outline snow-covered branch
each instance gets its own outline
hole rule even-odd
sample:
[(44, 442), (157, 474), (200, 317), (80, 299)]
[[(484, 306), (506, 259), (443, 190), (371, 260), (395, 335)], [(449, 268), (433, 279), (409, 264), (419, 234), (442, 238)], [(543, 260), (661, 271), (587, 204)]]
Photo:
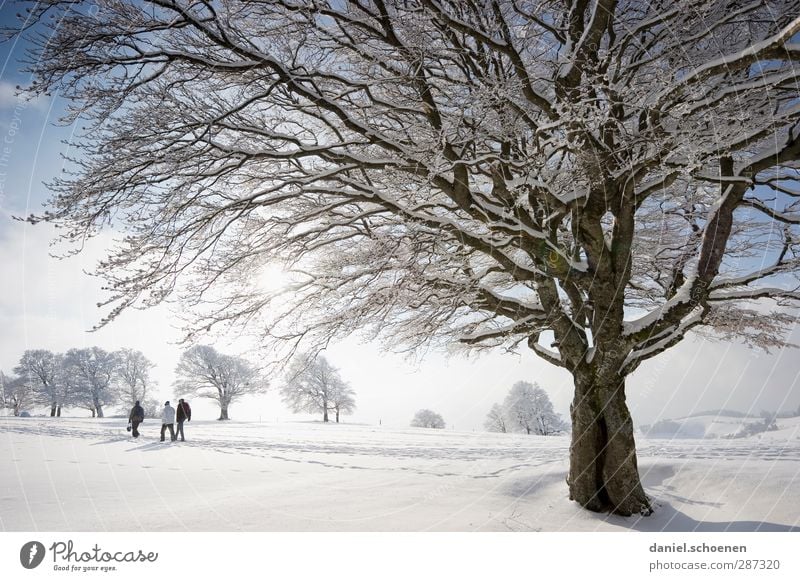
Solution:
[[(182, 0), (96, 1), (98, 17), (78, 3), (43, 0), (32, 7), (31, 20), (57, 14), (31, 28), (32, 93), (58, 90), (71, 103), (70, 119), (82, 117), (88, 130), (75, 139), (75, 173), (50, 184), (55, 194), (46, 211), (29, 219), (57, 222), (66, 242), (80, 242), (112, 224), (124, 237), (98, 269), (109, 289), (107, 323), (129, 307), (150, 306), (177, 296), (183, 300), (189, 338), (229, 325), (253, 329), (265, 339), (317, 351), (333, 338), (360, 329), (404, 349), (465, 339), (477, 348), (526, 341), (544, 360), (573, 369), (619, 369), (625, 345), (641, 358), (677, 341), (690, 326), (713, 323), (711, 304), (768, 295), (742, 286), (793, 273), (797, 219), (795, 182), (800, 158), (798, 137), (797, 0), (689, 0), (641, 6), (609, 0), (463, 3), (452, 0), (357, 2), (301, 1), (189, 3)], [(298, 277), (282, 288), (264, 288), (258, 273), (277, 264)], [(554, 333), (558, 354), (529, 340), (545, 331)], [(624, 321), (631, 307), (649, 313), (636, 321)], [(777, 242), (774, 225), (792, 230)]]

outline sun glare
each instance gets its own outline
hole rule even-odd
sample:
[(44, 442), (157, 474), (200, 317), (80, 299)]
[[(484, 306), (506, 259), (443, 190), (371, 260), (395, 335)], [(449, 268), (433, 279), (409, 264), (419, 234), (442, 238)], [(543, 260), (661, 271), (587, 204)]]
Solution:
[(290, 275), (277, 265), (271, 264), (262, 268), (259, 278), (259, 286), (265, 291), (272, 293), (281, 292), (290, 282)]

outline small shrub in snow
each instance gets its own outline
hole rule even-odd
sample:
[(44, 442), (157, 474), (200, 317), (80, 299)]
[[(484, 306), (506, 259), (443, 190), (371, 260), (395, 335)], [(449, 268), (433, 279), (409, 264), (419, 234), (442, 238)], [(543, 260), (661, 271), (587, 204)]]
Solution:
[(429, 428), (438, 429), (444, 429), (446, 425), (441, 415), (428, 409), (422, 409), (417, 412), (411, 422), (411, 427)]

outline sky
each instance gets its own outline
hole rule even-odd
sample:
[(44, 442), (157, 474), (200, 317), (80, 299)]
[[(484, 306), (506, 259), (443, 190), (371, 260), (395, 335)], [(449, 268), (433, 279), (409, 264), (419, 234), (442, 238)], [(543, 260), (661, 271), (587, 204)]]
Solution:
[[(95, 345), (108, 349), (127, 347), (141, 350), (156, 365), (153, 375), (158, 384), (154, 391), (164, 400), (173, 398), (174, 369), (182, 349), (175, 319), (166, 307), (130, 312), (97, 332), (88, 332), (105, 313), (95, 305), (103, 299), (100, 281), (86, 274), (101, 256), (111, 236), (105, 234), (92, 242), (81, 256), (60, 260), (50, 256), (60, 250), (50, 245), (54, 231), (47, 225), (34, 226), (12, 219), (39, 211), (50, 194), (44, 184), (60, 174), (72, 127), (59, 126), (58, 119), (65, 103), (56, 96), (29, 101), (16, 96), (15, 86), (29, 80), (18, 64), (23, 48), (12, 40), (0, 46), (0, 370), (10, 373), (25, 349), (44, 348), (58, 351)], [(432, 351), (412, 361), (351, 338), (331, 346), (326, 355), (355, 390), (358, 409), (346, 422), (406, 426), (417, 409), (428, 408), (441, 413), (451, 430), (481, 430), (491, 404), (500, 402), (515, 381), (536, 381), (549, 393), (557, 411), (567, 416), (573, 388), (569, 374), (542, 361), (525, 349), (516, 354), (499, 351), (481, 356), (452, 356)], [(797, 409), (800, 404), (798, 350), (791, 348), (766, 354), (735, 343), (720, 343), (692, 335), (677, 347), (642, 365), (627, 382), (628, 400), (636, 425), (724, 407), (745, 412)], [(280, 377), (270, 377), (271, 390), (265, 395), (241, 401), (231, 407), (232, 419), (263, 422), (312, 419), (306, 415), (293, 415), (279, 400)], [(254, 346), (234, 338), (214, 343), (221, 350), (235, 355)], [(213, 419), (216, 413), (213, 403), (193, 400), (194, 417)], [(5, 20), (18, 9), (2, 2), (0, 18)], [(800, 344), (800, 330), (791, 335)], [(81, 409), (69, 413), (86, 414)]]

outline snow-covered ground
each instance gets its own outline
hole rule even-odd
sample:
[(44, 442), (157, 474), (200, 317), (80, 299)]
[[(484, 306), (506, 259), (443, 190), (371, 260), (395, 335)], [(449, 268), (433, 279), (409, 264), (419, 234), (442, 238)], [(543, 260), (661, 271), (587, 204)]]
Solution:
[(625, 518), (587, 513), (566, 498), (567, 438), (412, 429), (391, 429), (372, 426), (301, 423), (280, 424), (197, 421), (187, 424), (187, 442), (159, 443), (157, 421), (145, 421), (140, 440), (132, 441), (120, 419), (18, 418), (0, 417), (0, 531), (343, 531), (507, 531), (688, 530), (707, 531), (800, 530), (800, 419), (780, 420), (781, 430), (746, 439), (724, 440), (639, 440), (640, 467), (647, 490), (659, 509), (649, 518)]

